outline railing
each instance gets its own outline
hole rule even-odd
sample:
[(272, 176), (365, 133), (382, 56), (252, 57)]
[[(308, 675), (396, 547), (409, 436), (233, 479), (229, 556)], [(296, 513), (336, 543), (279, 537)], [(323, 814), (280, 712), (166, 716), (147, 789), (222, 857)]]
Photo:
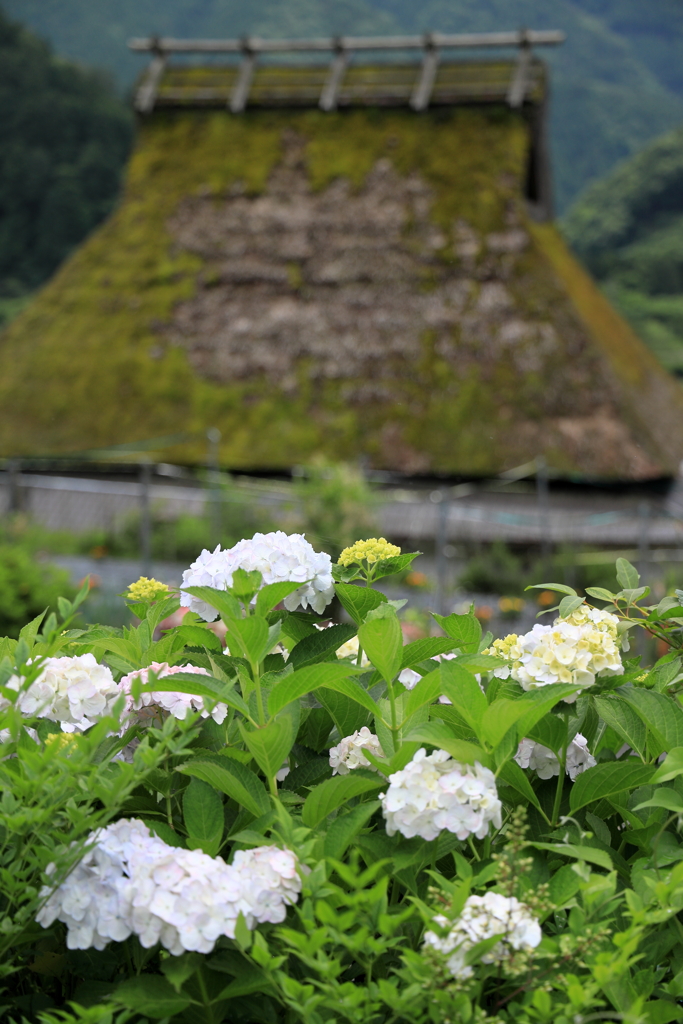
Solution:
[(562, 44), (566, 36), (560, 31), (537, 31), (523, 29), (509, 32), (457, 34), (430, 33), (420, 36), (355, 37), (341, 36), (323, 38), (274, 40), (250, 36), (239, 39), (182, 39), (155, 37), (129, 40), (129, 48), (136, 52), (150, 52), (153, 56), (149, 68), (137, 92), (135, 106), (140, 113), (150, 113), (154, 108), (169, 55), (195, 53), (208, 55), (223, 54), (241, 54), (242, 59), (231, 90), (227, 106), (235, 114), (243, 112), (247, 105), (258, 57), (262, 55), (303, 53), (333, 53), (318, 101), (320, 109), (328, 111), (336, 110), (345, 74), (353, 53), (422, 51), (422, 62), (409, 99), (409, 106), (416, 111), (425, 110), (430, 104), (442, 51), (453, 50), (516, 47), (519, 51), (508, 86), (506, 100), (511, 107), (519, 107), (524, 103), (528, 89), (532, 47)]

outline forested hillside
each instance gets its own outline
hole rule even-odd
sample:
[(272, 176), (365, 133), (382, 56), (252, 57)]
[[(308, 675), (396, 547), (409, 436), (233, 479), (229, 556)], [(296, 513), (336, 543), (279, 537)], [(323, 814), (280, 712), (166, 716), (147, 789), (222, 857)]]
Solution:
[(154, 33), (181, 36), (236, 36), (249, 32), (270, 36), (307, 35), (342, 32), (364, 34), (434, 30), (449, 32), (512, 29), (524, 26), (561, 28), (567, 32), (567, 44), (546, 55), (553, 67), (553, 110), (552, 135), (557, 204), (561, 212), (587, 183), (600, 177), (653, 138), (683, 121), (683, 9), (677, 0), (589, 0), (511, 0), (427, 0), (419, 5), (409, 0), (160, 0), (3, 0), (7, 11), (51, 40), (59, 53), (113, 71), (122, 86), (130, 85), (144, 60), (128, 53), (125, 42), (129, 36)]
[(132, 116), (113, 88), (100, 73), (83, 69), (53, 55), (46, 44), (0, 14), (0, 323), (19, 308), (25, 295), (46, 279), (81, 240), (110, 211), (117, 198), (122, 168), (132, 140)]
[(666, 366), (683, 377), (683, 132), (683, 127), (664, 136), (602, 180), (590, 187), (570, 211), (564, 222), (564, 232), (577, 254), (603, 285), (605, 291)]

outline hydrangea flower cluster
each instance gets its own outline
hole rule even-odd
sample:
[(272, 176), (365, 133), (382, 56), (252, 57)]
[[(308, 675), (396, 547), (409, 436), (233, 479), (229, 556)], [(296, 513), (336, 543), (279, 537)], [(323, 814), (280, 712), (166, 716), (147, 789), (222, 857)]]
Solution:
[[(463, 980), (472, 976), (473, 968), (465, 963), (466, 952), (479, 942), (500, 935), (502, 940), (481, 957), (482, 962), (489, 964), (502, 962), (507, 959), (516, 951), (529, 952), (540, 944), (542, 936), (540, 925), (527, 906), (513, 897), (507, 897), (488, 890), (483, 896), (473, 895), (466, 900), (461, 915), (454, 923), (446, 936), (441, 936), (430, 930), (425, 933), (424, 945), (445, 955), (447, 968), (455, 978)], [(450, 922), (442, 915), (436, 915), (434, 921), (444, 929)]]
[(177, 691), (170, 692), (158, 691), (141, 693), (138, 699), (134, 700), (131, 691), (133, 681), (139, 679), (143, 685), (147, 685), (150, 669), (160, 678), (179, 673), (190, 673), (202, 675), (210, 675), (204, 668), (191, 665), (170, 666), (166, 663), (153, 662), (150, 666), (129, 673), (121, 679), (121, 687), (126, 695), (126, 708), (128, 715), (141, 722), (146, 721), (160, 714), (166, 714), (183, 721), (189, 712), (199, 711), (202, 718), (212, 717), (219, 725), (223, 722), (228, 712), (228, 706), (223, 703), (216, 703), (211, 711), (206, 709), (205, 698)]
[(389, 542), (384, 537), (358, 541), (343, 550), (339, 557), (339, 564), (345, 567), (354, 564), (360, 564), (364, 561), (373, 564), (379, 561), (401, 555), (401, 548)]
[[(320, 614), (335, 595), (331, 571), (331, 557), (323, 552), (316, 552), (302, 534), (287, 535), (280, 530), (267, 534), (256, 533), (252, 539), (242, 539), (232, 549), (222, 550), (219, 544), (213, 552), (204, 549), (192, 566), (183, 573), (182, 586), (205, 586), (224, 590), (232, 585), (233, 574), (238, 568), (248, 571), (260, 571), (263, 585), (279, 582), (300, 582), (301, 586), (284, 600), (285, 607), (292, 612), (300, 605), (305, 609), (309, 606)], [(181, 605), (200, 615), (206, 621), (214, 621), (219, 613), (205, 602), (185, 593), (181, 590)]]
[(130, 585), (126, 597), (132, 601), (137, 601), (152, 602), (167, 597), (170, 593), (170, 589), (168, 585), (153, 578), (149, 578), (142, 576), (139, 579)]
[(473, 766), (461, 764), (450, 758), (447, 752), (439, 749), (427, 756), (424, 748), (420, 748), (404, 769), (389, 776), (389, 786), (385, 794), (380, 794), (387, 832), (390, 836), (398, 832), (409, 838), (419, 836), (428, 841), (435, 839), (444, 828), (463, 840), (471, 834), (483, 839), (486, 835), (491, 821), (497, 829), (501, 827), (501, 803), (498, 796), (493, 772), (477, 763)]
[(338, 745), (329, 750), (329, 762), (334, 774), (344, 775), (355, 769), (362, 767), (377, 770), (368, 760), (363, 751), (368, 750), (373, 755), (379, 757), (384, 756), (378, 737), (370, 732), (369, 727), (365, 726), (350, 736), (343, 738)]
[[(586, 688), (593, 685), (598, 674), (619, 675), (624, 671), (618, 646), (617, 617), (607, 612), (583, 605), (567, 618), (557, 618), (552, 626), (536, 624), (529, 633), (519, 636), (511, 634), (501, 640), (496, 640), (486, 652), (504, 658), (509, 664), (494, 670), (494, 674), (501, 678), (513, 677), (526, 691), (553, 683), (572, 683)], [(567, 698), (567, 702), (574, 702), (575, 697)]]
[[(540, 779), (546, 780), (559, 775), (560, 769), (560, 763), (554, 752), (548, 748), (529, 739), (523, 739), (520, 743), (514, 760), (524, 769), (528, 768), (536, 772)], [(566, 773), (573, 782), (578, 775), (597, 764), (596, 760), (589, 751), (587, 739), (581, 734), (577, 733), (567, 749), (566, 762)]]
[[(98, 664), (93, 654), (89, 653), (75, 657), (55, 657), (47, 658), (38, 677), (17, 699), (16, 706), (23, 716), (44, 718), (60, 723), (64, 732), (83, 731), (112, 712), (113, 706), (122, 693), (120, 685), (115, 681), (109, 668)], [(23, 681), (21, 677), (14, 675), (7, 681), (6, 686), (16, 691), (20, 691)], [(0, 696), (0, 711), (6, 710), (10, 703), (8, 699)]]
[(291, 851), (269, 846), (238, 852), (231, 866), (221, 858), (170, 846), (152, 834), (140, 820), (121, 820), (89, 837), (95, 844), (54, 892), (46, 885), (40, 896), (49, 896), (35, 919), (45, 928), (58, 919), (67, 925), (67, 946), (71, 949), (104, 948), (109, 941), (123, 941), (134, 933), (146, 949), (159, 942), (175, 956), (187, 951), (210, 953), (220, 935), (234, 938), (236, 921), (241, 911), (249, 928), (265, 921), (280, 922), (285, 919), (287, 905), (295, 903), (301, 888), (297, 859)]

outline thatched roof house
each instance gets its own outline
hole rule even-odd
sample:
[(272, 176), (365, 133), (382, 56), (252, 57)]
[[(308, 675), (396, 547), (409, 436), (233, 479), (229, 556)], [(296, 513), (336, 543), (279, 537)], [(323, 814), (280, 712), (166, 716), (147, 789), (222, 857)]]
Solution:
[(544, 143), (545, 69), (524, 44), (516, 61), (431, 61), (432, 39), (422, 65), (347, 66), (339, 43), (331, 71), (297, 65), (255, 68), (249, 47), (242, 66), (166, 67), (163, 40), (137, 98), (145, 111), (120, 208), (72, 257), (23, 315), (0, 337), (0, 455), (59, 453), (186, 431), (198, 437), (174, 453), (190, 462), (204, 456), (206, 428), (222, 430), (221, 461), (232, 468), (288, 468), (319, 453), (335, 458), (367, 457), (372, 466), (410, 473), (492, 474), (540, 455), (565, 474), (638, 480), (674, 472), (683, 454), (683, 393), (604, 299), (564, 246), (551, 222), (548, 166)]

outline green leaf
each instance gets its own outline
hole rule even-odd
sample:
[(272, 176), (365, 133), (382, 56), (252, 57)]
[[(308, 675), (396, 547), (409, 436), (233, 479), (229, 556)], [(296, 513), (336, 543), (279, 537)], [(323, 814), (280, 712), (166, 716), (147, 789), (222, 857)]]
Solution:
[(401, 628), (397, 617), (395, 613), (389, 617), (369, 621), (361, 626), (358, 633), (360, 642), (372, 664), (377, 668), (387, 683), (391, 682), (401, 668), (403, 643)]
[(457, 645), (462, 651), (472, 653), (477, 652), (482, 633), (482, 626), (472, 611), (471, 613), (459, 615), (454, 613), (448, 616), (442, 616), (433, 612), (433, 617), (448, 636), (455, 640)]
[(381, 805), (379, 801), (372, 801), (357, 805), (335, 819), (328, 828), (323, 847), (324, 856), (340, 860), (355, 837)]
[(329, 756), (319, 756), (293, 768), (280, 785), (281, 789), (294, 791), (314, 785), (330, 774), (331, 769), (329, 762)]
[(381, 578), (401, 572), (405, 571), (411, 564), (422, 552), (413, 552), (411, 553), (405, 553), (378, 561), (373, 567), (373, 580), (375, 581)]
[(658, 768), (651, 781), (653, 783), (660, 783), (672, 780), (683, 773), (683, 747), (677, 747), (672, 749), (668, 752), (664, 761)]
[(414, 713), (426, 704), (432, 704), (442, 693), (442, 678), (440, 668), (436, 668), (435, 670), (424, 676), (416, 683), (415, 687), (404, 696), (403, 709), (404, 721), (408, 720)]
[(485, 751), (478, 745), (469, 741), (454, 737), (450, 729), (445, 723), (438, 720), (434, 720), (421, 724), (410, 731), (405, 738), (408, 741), (425, 743), (448, 752), (453, 758), (462, 763), (473, 764), (478, 760), (483, 766), (491, 767), (491, 761)]
[(324, 709), (328, 712), (339, 732), (340, 737), (347, 737), (368, 723), (368, 710), (353, 699), (337, 691), (322, 687), (316, 691), (316, 697)]
[(226, 638), (232, 655), (241, 654), (254, 664), (259, 663), (272, 647), (268, 622), (264, 617), (254, 615), (249, 618), (231, 621), (228, 626), (228, 633)]
[(615, 596), (612, 592), (600, 587), (588, 587), (585, 591), (587, 595), (596, 599), (608, 602), (612, 602)]
[(44, 618), (47, 613), (46, 609), (20, 629), (19, 638), (22, 639), (32, 648)]
[(362, 624), (368, 612), (387, 600), (386, 596), (377, 591), (367, 587), (363, 587), (352, 584), (339, 583), (334, 585), (336, 594), (344, 608), (358, 626)]
[(194, 759), (175, 770), (202, 780), (230, 797), (256, 817), (259, 817), (270, 810), (270, 800), (262, 782), (251, 770), (237, 761), (227, 758), (212, 758), (203, 757)]
[(174, 635), (186, 645), (197, 647), (204, 647), (222, 653), (223, 647), (219, 638), (211, 629), (197, 625), (183, 625), (174, 629)]
[(610, 871), (613, 867), (611, 858), (608, 852), (597, 848), (586, 846), (580, 846), (572, 844), (557, 843), (532, 842), (528, 844), (536, 849), (549, 851), (578, 860), (582, 860), (604, 868)]
[(616, 696), (598, 696), (594, 698), (595, 706), (602, 720), (611, 728), (634, 750), (643, 758), (645, 752), (647, 731), (643, 720), (628, 703)]
[(683, 798), (673, 789), (661, 787), (654, 795), (651, 799), (639, 804), (632, 809), (636, 812), (644, 808), (651, 807), (662, 808), (677, 813), (683, 813)]
[(629, 589), (636, 589), (639, 583), (640, 575), (632, 564), (624, 558), (617, 558), (616, 563), (616, 577), (619, 584), (624, 590)]
[(304, 638), (291, 650), (288, 662), (296, 669), (302, 668), (307, 665), (316, 663), (336, 654), (337, 649), (356, 635), (358, 628), (354, 625), (341, 624), (326, 628)]
[(537, 796), (524, 772), (514, 760), (507, 760), (498, 770), (498, 777), (509, 786), (519, 793), (535, 807), (539, 810), (542, 810)]
[(523, 702), (505, 699), (495, 701), (485, 709), (480, 725), (480, 736), (492, 748), (497, 747), (510, 728), (515, 725), (525, 714), (527, 710)]
[(527, 735), (546, 714), (562, 700), (581, 689), (573, 684), (557, 683), (547, 685), (523, 694), (516, 700), (525, 707), (525, 711), (518, 724), (520, 738)]
[(458, 644), (451, 638), (444, 638), (436, 637), (419, 639), (404, 646), (402, 652), (401, 670), (407, 668), (441, 654), (451, 652)]
[(212, 786), (197, 778), (193, 778), (183, 794), (183, 815), (185, 827), (190, 841), (188, 845), (193, 849), (198, 848), (211, 857), (215, 857), (220, 847), (224, 825), (224, 811), (222, 799)]
[(283, 581), (265, 585), (261, 588), (256, 597), (255, 610), (256, 615), (260, 616), (264, 616), (279, 603), (302, 586), (302, 582)]
[(159, 975), (145, 974), (138, 977), (128, 979), (118, 986), (111, 997), (127, 1008), (153, 1019), (160, 1019), (173, 1016), (182, 1012), (190, 1005), (191, 1000), (175, 992), (169, 981)]
[(620, 688), (618, 693), (635, 711), (650, 730), (663, 751), (683, 746), (683, 710), (671, 696), (626, 685)]
[(533, 589), (547, 590), (565, 594), (573, 597), (577, 596), (576, 590), (568, 586), (554, 583), (543, 583), (545, 584), (530, 585), (525, 588), (526, 591)]
[(236, 693), (233, 687), (213, 677), (190, 673), (180, 672), (140, 686), (140, 692), (179, 692), (207, 698), (215, 702), (221, 702), (240, 711), (244, 716), (249, 716), (249, 710), (247, 705), (240, 695)]
[(570, 615), (584, 603), (584, 599), (577, 596), (567, 596), (559, 603), (558, 613), (561, 618), (565, 618)]
[(487, 699), (474, 676), (454, 660), (442, 662), (440, 668), (442, 680), (442, 693), (448, 697), (453, 705), (473, 729), (476, 735), (479, 736), (479, 729), (484, 715), (488, 707)]
[(566, 907), (579, 890), (581, 883), (581, 879), (573, 869), (571, 865), (565, 865), (552, 873), (549, 883), (549, 892), (551, 901), (556, 908), (559, 909)]
[(573, 812), (599, 799), (607, 798), (625, 791), (630, 791), (650, 782), (655, 770), (655, 765), (646, 765), (630, 759), (624, 762), (606, 762), (588, 769), (579, 776), (572, 787), (570, 794), (570, 807)]
[(225, 591), (203, 586), (182, 587), (182, 592), (198, 598), (216, 610), (224, 620), (239, 619), (241, 615), (240, 603), (230, 594)]
[(284, 714), (281, 718), (273, 719), (267, 724), (252, 730), (247, 729), (240, 721), (240, 730), (243, 740), (257, 763), (266, 776), (272, 779), (281, 768), (290, 751), (294, 741), (292, 718)]
[(302, 820), (307, 827), (314, 828), (332, 812), (352, 798), (382, 788), (386, 786), (386, 780), (380, 776), (367, 770), (359, 768), (346, 775), (334, 777), (325, 781), (310, 792), (302, 809)]
[(333, 663), (321, 663), (299, 669), (276, 683), (270, 693), (268, 701), (268, 711), (271, 716), (276, 714), (285, 706), (295, 700), (322, 687), (336, 689), (345, 681), (350, 685), (366, 696), (360, 698), (359, 703), (367, 699), (370, 704), (369, 710), (375, 711), (375, 706), (368, 694), (357, 684), (347, 678), (360, 670), (344, 662)]

